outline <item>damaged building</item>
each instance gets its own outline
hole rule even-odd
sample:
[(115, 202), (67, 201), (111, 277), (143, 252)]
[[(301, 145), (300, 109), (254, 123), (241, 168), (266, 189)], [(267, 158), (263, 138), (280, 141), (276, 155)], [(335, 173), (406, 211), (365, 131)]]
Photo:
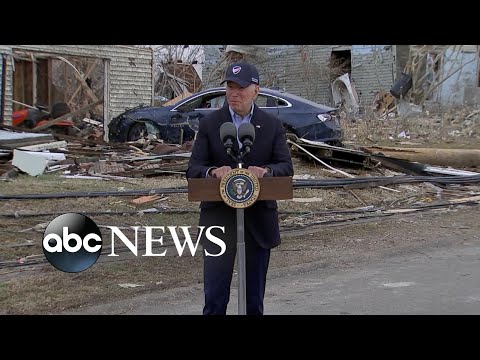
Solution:
[[(16, 125), (16, 113), (39, 105), (44, 113), (49, 112), (52, 118), (68, 114), (100, 121), (104, 127), (114, 118), (129, 108), (145, 105), (166, 105), (197, 91), (220, 85), (228, 62), (246, 60), (256, 64), (261, 74), (262, 86), (279, 89), (319, 103), (342, 109), (352, 116), (373, 111), (384, 113), (395, 110), (400, 114), (415, 107), (421, 111), (424, 105), (477, 105), (480, 99), (479, 52), (477, 45), (203, 45), (203, 63), (173, 59), (162, 63), (162, 70), (156, 77), (154, 52), (148, 47), (113, 45), (0, 45), (0, 122), (5, 125)], [(103, 136), (108, 141), (108, 131)], [(398, 93), (391, 91), (397, 86)]]
[(408, 101), (420, 105), (425, 103), (449, 106), (464, 105), (471, 106), (480, 104), (479, 45), (411, 45), (409, 46), (397, 46), (397, 74), (406, 73), (412, 78), (412, 87), (407, 97)]
[(331, 85), (334, 80), (345, 74), (349, 74), (354, 84), (358, 98), (359, 105), (367, 106), (371, 104), (380, 88), (388, 90), (392, 86), (395, 76), (395, 47), (391, 45), (290, 45), (266, 46), (247, 46), (245, 51), (244, 46), (229, 45), (224, 49), (220, 46), (209, 45), (205, 47), (205, 63), (203, 80), (209, 82), (213, 85), (217, 85), (225, 67), (218, 66), (218, 62), (224, 52), (230, 51), (240, 54), (243, 50), (242, 58), (255, 62), (261, 73), (262, 85), (266, 87), (276, 87), (283, 90), (319, 103), (334, 105)]
[[(151, 49), (119, 45), (0, 45), (0, 105), (1, 124), (14, 125), (14, 113), (22, 109), (34, 108), (39, 105), (43, 112), (61, 108), (64, 112), (50, 115), (61, 115), (70, 111), (71, 115), (85, 116), (102, 121), (104, 126), (114, 117), (128, 108), (152, 104), (154, 91), (153, 56)], [(108, 141), (108, 131), (103, 135)]]
[(350, 112), (375, 110), (378, 105), (379, 95), (389, 96), (387, 107), (395, 100), (389, 92), (394, 84), (404, 78), (412, 82), (411, 90), (405, 88), (401, 98), (407, 102), (422, 106), (426, 103), (446, 106), (459, 105), (477, 105), (480, 99), (479, 52), (477, 45), (225, 45), (205, 45), (204, 87), (218, 86), (227, 63), (232, 61), (247, 60), (256, 64), (261, 72), (262, 85), (266, 87), (275, 87), (313, 101), (337, 107), (344, 105)]

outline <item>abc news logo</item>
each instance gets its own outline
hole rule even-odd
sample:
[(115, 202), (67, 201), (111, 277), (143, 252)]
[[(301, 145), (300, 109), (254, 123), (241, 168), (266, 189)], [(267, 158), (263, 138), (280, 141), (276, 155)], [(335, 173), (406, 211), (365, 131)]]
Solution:
[[(46, 227), (42, 244), (44, 253), (49, 263), (59, 270), (71, 273), (77, 273), (85, 270), (92, 266), (98, 259), (102, 251), (103, 242), (100, 230), (93, 220), (82, 214), (69, 213), (58, 216)], [(225, 233), (224, 227), (218, 226), (212, 226), (207, 228), (200, 226), (195, 244), (189, 232), (189, 226), (166, 226), (174, 242), (178, 255), (182, 256), (187, 245), (192, 256), (194, 256), (200, 239), (204, 231), (206, 239), (219, 246), (219, 252), (213, 254), (204, 250), (206, 256), (221, 256), (226, 250), (226, 244), (222, 239), (212, 234), (213, 229)], [(118, 227), (110, 226), (111, 234), (111, 252), (106, 256), (120, 256), (115, 251), (115, 237), (123, 242), (134, 255), (138, 257), (138, 234), (139, 226), (133, 227), (136, 236), (133, 243)], [(167, 249), (160, 253), (153, 253), (153, 242), (158, 242), (163, 246), (163, 236), (154, 239), (154, 231), (160, 231), (165, 232), (165, 226), (144, 226), (146, 244), (145, 253), (141, 256), (166, 256)], [(178, 235), (177, 228), (183, 233), (185, 239), (183, 244)]]

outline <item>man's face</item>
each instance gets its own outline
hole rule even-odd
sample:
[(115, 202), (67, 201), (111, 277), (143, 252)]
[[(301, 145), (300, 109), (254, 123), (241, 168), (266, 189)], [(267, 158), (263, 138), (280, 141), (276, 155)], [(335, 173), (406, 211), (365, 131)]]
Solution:
[(259, 86), (255, 84), (251, 84), (247, 87), (243, 88), (234, 82), (230, 81), (227, 81), (226, 90), (226, 95), (228, 103), (236, 113), (242, 116), (246, 115), (250, 112), (251, 108), (252, 101), (257, 97), (259, 90)]

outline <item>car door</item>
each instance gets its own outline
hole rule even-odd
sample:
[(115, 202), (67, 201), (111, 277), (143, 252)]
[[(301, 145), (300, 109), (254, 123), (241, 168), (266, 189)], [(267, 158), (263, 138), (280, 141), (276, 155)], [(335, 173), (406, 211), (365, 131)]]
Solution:
[(187, 120), (190, 124), (194, 122), (197, 123), (200, 119), (214, 111), (220, 109), (223, 105), (225, 101), (225, 92), (220, 91), (220, 92), (207, 93), (197, 99), (193, 104), (195, 106), (192, 106), (193, 110), (188, 113), (188, 118)]
[(171, 117), (171, 131), (183, 131), (184, 140), (192, 140), (198, 130), (199, 120), (207, 115), (223, 106), (225, 99), (225, 91), (219, 90), (221, 91), (213, 91), (201, 93), (200, 94), (189, 99), (173, 109)]

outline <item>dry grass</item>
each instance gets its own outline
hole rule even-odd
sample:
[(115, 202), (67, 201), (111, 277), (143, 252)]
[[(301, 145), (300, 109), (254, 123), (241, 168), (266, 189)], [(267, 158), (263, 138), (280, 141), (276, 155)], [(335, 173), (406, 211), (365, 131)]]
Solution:
[[(404, 142), (411, 146), (450, 148), (480, 148), (480, 115), (475, 113), (474, 109), (467, 107), (462, 108), (438, 110), (427, 114), (414, 115), (403, 117), (379, 117), (373, 114), (368, 114), (353, 122), (344, 122), (346, 140), (359, 144), (370, 145), (374, 144), (387, 146)], [(410, 135), (409, 139), (397, 136), (404, 131)]]

